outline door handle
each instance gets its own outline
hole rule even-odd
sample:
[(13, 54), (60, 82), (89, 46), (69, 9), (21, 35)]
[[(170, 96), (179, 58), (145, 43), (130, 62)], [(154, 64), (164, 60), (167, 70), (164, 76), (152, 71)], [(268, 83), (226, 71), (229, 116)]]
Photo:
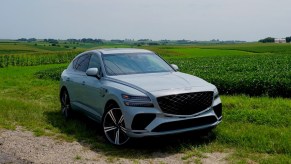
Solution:
[(66, 78), (66, 81), (70, 81), (70, 78)]
[(84, 82), (83, 80), (82, 85), (85, 85), (85, 81)]

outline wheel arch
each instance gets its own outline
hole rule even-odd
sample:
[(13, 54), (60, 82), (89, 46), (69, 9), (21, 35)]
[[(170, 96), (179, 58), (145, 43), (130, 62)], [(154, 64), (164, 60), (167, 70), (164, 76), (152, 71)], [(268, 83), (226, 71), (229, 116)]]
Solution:
[(103, 116), (104, 114), (105, 113), (109, 110), (111, 106), (114, 107), (120, 107), (119, 103), (115, 100), (113, 99), (109, 99), (106, 103), (104, 107), (104, 109)]

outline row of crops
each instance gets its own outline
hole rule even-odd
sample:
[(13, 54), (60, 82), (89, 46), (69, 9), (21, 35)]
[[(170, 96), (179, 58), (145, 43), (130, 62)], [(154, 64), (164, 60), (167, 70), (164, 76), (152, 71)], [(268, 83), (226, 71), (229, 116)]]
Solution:
[[(280, 96), (281, 97), (291, 97), (291, 55), (258, 55), (256, 56), (239, 56), (233, 57), (229, 56), (219, 57), (203, 57), (186, 59), (180, 58), (169, 58), (168, 62), (177, 64), (182, 72), (188, 73), (202, 78), (216, 85), (218, 88), (221, 94), (246, 94), (252, 96), (262, 96), (262, 95), (274, 97)], [(39, 78), (58, 80), (64, 67), (60, 67), (41, 71), (35, 74)]]
[(275, 97), (277, 96), (286, 97), (291, 97), (291, 55), (257, 55), (255, 56), (239, 56), (233, 57), (229, 56), (219, 57), (212, 57), (196, 58), (186, 59), (178, 58), (180, 59), (171, 58), (168, 62), (177, 64), (182, 72), (185, 72), (202, 78), (216, 85), (222, 94), (245, 94), (253, 96), (259, 96), (263, 95)]
[(63, 70), (67, 68), (64, 65), (63, 67), (59, 67), (53, 68), (48, 69), (39, 71), (34, 74), (37, 78), (42, 79), (60, 80), (60, 77)]
[(0, 55), (0, 68), (2, 68), (10, 66), (32, 66), (48, 64), (55, 64), (68, 63), (80, 52), (71, 51), (73, 52), (68, 51), (68, 52), (47, 53), (34, 53), (31, 55), (24, 54), (12, 55)]
[(273, 53), (278, 54), (276, 53), (283, 54), (290, 54), (291, 50), (291, 44), (283, 44), (271, 43), (267, 44), (257, 43), (249, 43), (247, 44), (235, 44), (217, 45), (199, 46), (199, 48), (211, 49), (230, 50), (238, 50), (246, 52), (263, 53)]
[[(145, 47), (161, 54), (171, 63), (177, 64), (182, 72), (188, 73), (202, 78), (216, 85), (222, 94), (245, 94), (253, 96), (259, 96), (263, 95), (275, 97), (277, 96), (284, 97), (291, 97), (291, 46), (286, 44), (285, 45), (265, 44), (239, 44), (237, 45), (221, 45), (213, 46), (185, 47)], [(80, 52), (76, 51), (70, 51), (38, 52), (27, 54), (12, 54), (0, 55), (0, 68), (12, 66), (29, 66), (49, 64), (55, 64), (68, 63)], [(35, 75), (40, 78), (48, 78), (58, 80), (61, 72), (64, 68), (55, 68), (57, 69), (45, 70), (38, 73)], [(246, 53), (246, 51), (257, 53)], [(235, 51), (228, 51), (230, 50), (237, 50)], [(214, 49), (210, 51), (209, 49)]]

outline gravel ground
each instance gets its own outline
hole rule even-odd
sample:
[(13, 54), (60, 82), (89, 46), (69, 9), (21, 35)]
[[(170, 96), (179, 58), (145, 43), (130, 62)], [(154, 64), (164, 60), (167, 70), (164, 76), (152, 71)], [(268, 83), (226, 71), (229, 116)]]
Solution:
[(14, 155), (7, 154), (1, 151), (0, 152), (0, 163), (21, 163), (19, 164), (26, 163), (32, 163), (32, 162), (25, 160), (21, 159), (18, 157), (12, 156)]
[[(177, 164), (191, 161), (195, 161), (195, 157), (184, 162), (181, 158), (184, 154), (174, 154), (158, 153), (154, 153), (151, 159), (141, 159), (135, 160), (122, 158), (114, 159), (109, 159), (101, 152), (93, 151), (84, 146), (77, 142), (67, 142), (63, 141), (55, 140), (49, 137), (35, 137), (31, 132), (22, 130), (21, 128), (18, 128), (14, 131), (8, 130), (4, 130), (0, 131), (0, 163), (111, 163), (109, 162), (118, 163), (173, 163)], [(206, 158), (202, 158), (201, 162), (206, 164), (219, 163), (226, 163), (225, 159), (228, 154), (224, 153), (205, 153)]]

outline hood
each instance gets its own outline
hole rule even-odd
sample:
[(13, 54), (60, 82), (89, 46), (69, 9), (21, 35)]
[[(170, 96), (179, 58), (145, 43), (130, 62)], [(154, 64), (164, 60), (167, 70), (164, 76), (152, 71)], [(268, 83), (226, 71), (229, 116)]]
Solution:
[(183, 88), (183, 89), (188, 88), (189, 89), (193, 87), (202, 87), (211, 85), (211, 84), (195, 76), (179, 72), (169, 72), (165, 73), (156, 73), (142, 74), (126, 75), (112, 76), (111, 78), (132, 84), (141, 88), (149, 92), (178, 89)]

